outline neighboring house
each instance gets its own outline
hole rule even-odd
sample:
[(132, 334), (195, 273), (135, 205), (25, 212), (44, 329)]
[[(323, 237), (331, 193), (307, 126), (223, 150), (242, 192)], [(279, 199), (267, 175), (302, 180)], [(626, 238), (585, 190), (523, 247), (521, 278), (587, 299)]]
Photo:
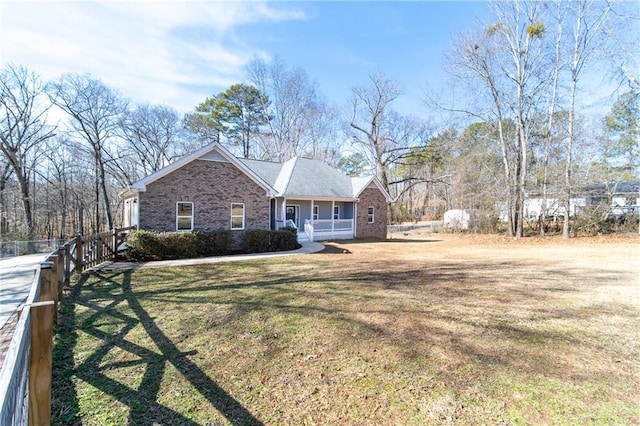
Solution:
[(640, 215), (640, 181), (622, 181), (620, 182), (613, 182), (591, 185), (586, 188), (586, 200), (585, 207), (593, 209), (598, 207), (603, 211), (608, 211), (611, 217), (618, 218), (628, 215)]
[[(621, 181), (587, 185), (575, 188), (572, 193), (569, 205), (570, 209), (569, 213), (571, 218), (576, 215), (587, 214), (596, 210), (602, 215), (618, 218), (627, 215), (640, 214), (640, 181)], [(564, 216), (565, 209), (561, 198), (557, 194), (558, 190), (550, 187), (547, 198), (542, 197), (541, 190), (537, 189), (530, 190), (525, 194), (524, 211), (526, 220), (538, 220), (544, 210), (547, 217), (556, 219)], [(500, 218), (506, 221), (506, 209), (503, 205)]]
[(375, 176), (351, 178), (320, 161), (297, 157), (282, 163), (237, 158), (218, 143), (213, 143), (134, 183), (119, 194), (124, 201), (124, 226), (138, 225), (138, 229), (162, 231), (211, 231), (222, 229), (237, 231), (238, 238), (245, 230), (271, 230), (293, 225), (298, 229), (299, 239), (350, 239), (356, 237), (386, 237), (387, 221), (387, 205), (392, 199)]

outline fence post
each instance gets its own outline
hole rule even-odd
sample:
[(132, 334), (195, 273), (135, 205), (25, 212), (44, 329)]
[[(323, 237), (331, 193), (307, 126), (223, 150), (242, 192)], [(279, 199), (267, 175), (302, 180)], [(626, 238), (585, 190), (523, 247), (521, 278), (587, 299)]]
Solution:
[(81, 273), (83, 270), (83, 249), (82, 236), (79, 234), (76, 238), (76, 263), (75, 268), (77, 273)]
[(71, 254), (69, 242), (64, 245), (64, 256), (65, 264), (64, 285), (68, 286), (70, 281), (71, 269)]
[(96, 264), (101, 262), (102, 261), (103, 251), (103, 237), (99, 236), (96, 241)]
[(40, 284), (40, 302), (34, 303), (30, 306), (31, 316), (31, 345), (29, 371), (29, 384), (28, 425), (49, 425), (51, 418), (51, 394), (53, 325), (55, 306), (53, 300), (52, 277), (52, 262), (45, 262), (41, 264)]
[(57, 252), (58, 260), (57, 271), (58, 293), (58, 298), (59, 302), (61, 301), (63, 296), (64, 276), (65, 252), (65, 247), (60, 245)]
[(111, 241), (112, 247), (112, 259), (110, 260), (114, 260), (117, 256), (118, 252), (118, 230), (119, 229), (115, 228), (112, 231), (112, 237)]
[[(51, 296), (55, 306), (54, 313), (54, 324), (57, 323), (57, 312), (60, 299), (59, 298), (59, 287), (57, 279), (58, 273), (58, 255), (50, 255), (47, 263), (51, 263), (50, 270), (50, 277), (49, 275), (51, 290)], [(49, 300), (48, 298), (44, 300)]]

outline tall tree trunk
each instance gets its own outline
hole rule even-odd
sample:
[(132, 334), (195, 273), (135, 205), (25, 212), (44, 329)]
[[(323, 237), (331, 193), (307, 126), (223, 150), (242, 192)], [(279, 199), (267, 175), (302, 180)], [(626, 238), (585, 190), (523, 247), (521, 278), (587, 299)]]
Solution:
[[(100, 185), (105, 209), (105, 213), (107, 224), (108, 229), (110, 230), (114, 228), (109, 196), (108, 191), (106, 180), (106, 174), (103, 161), (100, 161), (99, 166), (99, 173)], [(100, 227), (100, 223), (98, 223), (97, 227)]]
[(571, 87), (570, 102), (568, 125), (568, 131), (567, 150), (565, 166), (564, 181), (565, 192), (564, 197), (564, 206), (565, 212), (563, 224), (563, 238), (567, 239), (570, 238), (570, 219), (571, 185), (572, 184), (571, 179), (572, 155), (574, 141), (575, 113), (574, 115), (575, 105), (575, 99), (577, 87), (577, 80), (573, 79)]

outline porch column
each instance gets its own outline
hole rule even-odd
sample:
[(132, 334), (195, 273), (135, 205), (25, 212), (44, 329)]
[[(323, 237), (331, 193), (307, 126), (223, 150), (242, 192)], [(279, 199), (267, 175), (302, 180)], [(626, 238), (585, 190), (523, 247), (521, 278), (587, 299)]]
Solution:
[(286, 197), (284, 198), (283, 199), (281, 213), (281, 218), (283, 228), (285, 226), (286, 214)]
[(334, 234), (335, 222), (335, 200), (332, 200), (331, 218), (332, 220), (332, 234)]
[(313, 221), (314, 207), (314, 201), (312, 198), (311, 203), (310, 220), (311, 224), (313, 225)]
[(353, 218), (353, 234), (354, 238), (357, 237), (357, 214), (358, 202), (356, 201), (354, 201), (353, 206), (354, 211)]
[(135, 217), (135, 221), (131, 220), (131, 225), (135, 225), (137, 230), (140, 230), (140, 219), (139, 208), (140, 204), (139, 199), (139, 193), (138, 193), (133, 201), (133, 210)]

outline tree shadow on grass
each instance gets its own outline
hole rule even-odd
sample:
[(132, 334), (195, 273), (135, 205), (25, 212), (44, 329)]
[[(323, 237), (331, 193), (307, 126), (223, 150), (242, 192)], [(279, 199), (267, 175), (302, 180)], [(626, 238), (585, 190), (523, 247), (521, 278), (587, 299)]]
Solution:
[[(101, 279), (92, 285), (87, 283), (89, 275), (84, 275), (72, 289), (61, 310), (54, 351), (52, 402), (52, 412), (53, 422), (59, 424), (82, 424), (78, 395), (74, 383), (74, 376), (129, 407), (128, 425), (172, 424), (198, 425), (195, 421), (157, 401), (166, 368), (171, 365), (233, 425), (262, 425), (263, 423), (213, 380), (199, 367), (187, 357), (196, 351), (182, 352), (162, 331), (151, 316), (145, 311), (131, 287), (131, 271), (112, 274), (96, 274)], [(137, 388), (132, 387), (108, 377), (105, 373), (111, 368), (137, 366), (141, 364), (145, 369)], [(79, 330), (101, 340), (101, 345), (78, 365), (74, 365), (74, 350), (77, 344)], [(126, 340), (127, 334), (140, 323), (158, 350), (152, 350)], [(113, 349), (128, 352), (135, 360), (113, 363), (105, 366), (104, 359)], [(75, 310), (78, 305), (86, 306), (94, 312), (86, 318), (79, 318)], [(126, 303), (135, 316), (121, 313), (115, 308), (122, 303)], [(118, 327), (116, 331), (103, 331), (104, 326)]]

